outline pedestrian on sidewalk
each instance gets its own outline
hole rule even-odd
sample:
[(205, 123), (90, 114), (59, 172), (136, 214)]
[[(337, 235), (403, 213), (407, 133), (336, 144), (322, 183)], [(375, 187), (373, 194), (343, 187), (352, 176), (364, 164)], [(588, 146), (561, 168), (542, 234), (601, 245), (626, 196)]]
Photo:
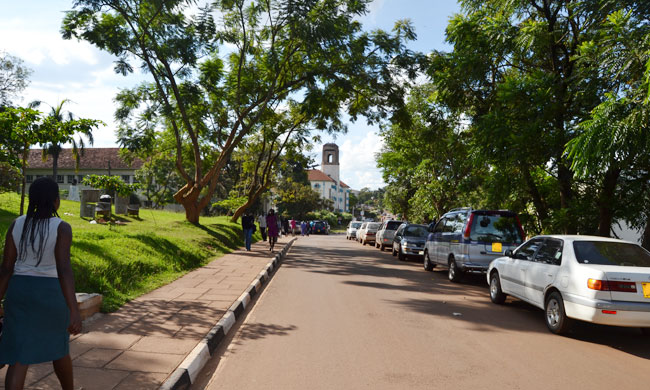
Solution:
[(273, 209), (270, 209), (268, 214), (266, 218), (266, 221), (268, 229), (268, 235), (270, 246), (270, 251), (273, 251), (275, 243), (277, 242), (279, 232), (278, 223), (278, 219)]
[(0, 365), (9, 364), (5, 379), (5, 389), (23, 389), (29, 365), (50, 361), (63, 390), (73, 390), (73, 372), (69, 349), (69, 335), (80, 333), (82, 325), (75, 295), (74, 281), (70, 260), (72, 233), (70, 225), (59, 218), (57, 212), (60, 205), (59, 189), (57, 183), (49, 177), (42, 177), (35, 180), (29, 188), (29, 201), (27, 213), (13, 221), (6, 235), (3, 261), (0, 267), (0, 299), (5, 298), (4, 305), (5, 313), (2, 336), (0, 340)]
[(290, 223), (291, 229), (291, 234), (293, 237), (295, 232), (296, 226), (296, 221), (295, 219), (291, 219)]
[(286, 218), (282, 218), (282, 222), (283, 234), (286, 236), (288, 236), (289, 232), (289, 220)]
[(302, 221), (300, 227), (301, 225), (301, 235), (304, 236), (307, 234), (307, 223), (304, 221)]
[(256, 228), (253, 215), (250, 212), (246, 211), (242, 217), (241, 221), (245, 242), (245, 246), (247, 251), (251, 250), (252, 235)]
[(258, 219), (260, 230), (263, 240), (263, 241), (267, 241), (267, 231), (266, 216), (263, 214), (261, 214)]

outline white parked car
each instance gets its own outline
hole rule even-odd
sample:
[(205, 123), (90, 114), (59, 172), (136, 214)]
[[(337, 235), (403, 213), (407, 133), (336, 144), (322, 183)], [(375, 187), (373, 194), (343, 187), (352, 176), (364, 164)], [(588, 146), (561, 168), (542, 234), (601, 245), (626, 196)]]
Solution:
[(389, 220), (382, 223), (376, 235), (375, 247), (383, 251), (385, 247), (392, 246), (393, 240), (395, 233), (400, 226), (404, 222), (393, 220)]
[(552, 235), (532, 237), (513, 251), (507, 251), (505, 256), (492, 261), (487, 272), (491, 300), (498, 304), (504, 303), (507, 295), (511, 295), (545, 310), (546, 323), (550, 331), (557, 334), (566, 332), (574, 319), (606, 325), (642, 328), (643, 334), (650, 334), (650, 253), (639, 245), (621, 240), (601, 237)]
[(348, 226), (346, 230), (346, 238), (349, 240), (356, 239), (357, 232), (360, 227), (361, 227), (362, 223), (358, 221), (351, 221)]
[(362, 224), (362, 232), (359, 236), (359, 242), (364, 245), (370, 244), (374, 245), (377, 232), (382, 223), (376, 222), (367, 222), (369, 223), (364, 223), (365, 227)]
[(363, 222), (356, 232), (355, 239), (357, 242), (361, 242), (361, 238), (365, 231), (369, 222)]

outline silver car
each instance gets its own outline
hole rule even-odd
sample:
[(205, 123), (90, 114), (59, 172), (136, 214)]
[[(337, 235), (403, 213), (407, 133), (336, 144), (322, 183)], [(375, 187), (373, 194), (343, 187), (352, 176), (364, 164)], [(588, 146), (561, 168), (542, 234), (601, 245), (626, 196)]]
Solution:
[(459, 282), (465, 272), (486, 272), (491, 261), (498, 257), (502, 257), (506, 250), (513, 250), (524, 241), (524, 233), (516, 213), (505, 210), (474, 210), (470, 208), (453, 209), (444, 215), (430, 230), (425, 246), (423, 263), (425, 270), (430, 271), (437, 265), (447, 266), (449, 280), (453, 282)]
[(376, 234), (381, 224), (382, 223), (376, 222), (368, 222), (362, 232), (362, 234), (359, 238), (360, 242), (364, 245), (371, 244), (375, 243)]
[(375, 247), (378, 248), (383, 252), (384, 248), (392, 245), (395, 233), (403, 221), (389, 220), (383, 222), (376, 235)]
[(356, 239), (356, 235), (358, 230), (361, 226), (363, 222), (355, 221), (351, 221), (348, 226), (346, 230), (346, 239), (351, 240)]

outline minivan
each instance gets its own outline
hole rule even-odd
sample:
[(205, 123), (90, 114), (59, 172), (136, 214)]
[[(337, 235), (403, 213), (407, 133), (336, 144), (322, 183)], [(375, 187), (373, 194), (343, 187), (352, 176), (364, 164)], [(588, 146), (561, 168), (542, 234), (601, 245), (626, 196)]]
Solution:
[(516, 213), (506, 210), (474, 210), (470, 208), (459, 208), (450, 211), (443, 215), (437, 223), (429, 228), (429, 232), (425, 246), (423, 263), (425, 270), (430, 271), (437, 265), (448, 266), (448, 279), (453, 282), (459, 282), (465, 272), (486, 272), (492, 260), (503, 255), (506, 250), (513, 250), (523, 242), (525, 237), (523, 229)]

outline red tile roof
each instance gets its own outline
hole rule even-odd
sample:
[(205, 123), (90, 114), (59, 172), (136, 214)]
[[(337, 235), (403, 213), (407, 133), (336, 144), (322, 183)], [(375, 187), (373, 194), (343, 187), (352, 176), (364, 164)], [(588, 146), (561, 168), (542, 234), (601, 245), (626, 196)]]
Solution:
[(311, 169), (313, 170), (308, 170), (308, 180), (311, 181), (330, 181), (334, 182), (334, 180), (323, 172), (317, 169)]
[[(111, 169), (140, 169), (144, 163), (139, 159), (135, 159), (131, 165), (122, 160), (119, 155), (119, 148), (85, 148), (84, 153), (80, 157), (79, 169), (108, 169), (108, 163), (110, 160)], [(52, 157), (48, 155), (45, 162), (42, 158), (42, 149), (32, 149), (29, 151), (28, 164), (28, 168), (48, 169), (52, 169)], [(75, 169), (75, 160), (72, 155), (72, 149), (63, 149), (59, 155), (58, 164), (58, 169)]]
[(340, 186), (344, 188), (350, 188), (348, 185), (341, 181), (340, 182)]

